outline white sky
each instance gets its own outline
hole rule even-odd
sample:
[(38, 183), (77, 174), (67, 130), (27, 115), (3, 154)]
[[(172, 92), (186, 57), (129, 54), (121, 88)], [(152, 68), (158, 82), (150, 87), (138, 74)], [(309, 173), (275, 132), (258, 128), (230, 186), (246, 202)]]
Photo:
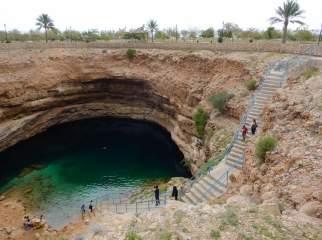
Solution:
[[(47, 13), (54, 20), (55, 26), (61, 30), (71, 27), (78, 30), (96, 29), (103, 30), (116, 30), (121, 27), (134, 28), (140, 27), (147, 22), (150, 18), (156, 19), (160, 28), (173, 27), (177, 24), (179, 30), (184, 28), (186, 29), (214, 27), (218, 29), (221, 25), (223, 21), (237, 23), (240, 27), (245, 28), (254, 27), (260, 29), (266, 29), (269, 25), (268, 19), (275, 14), (275, 8), (283, 3), (283, 0), (86, 0), (1, 0), (0, 5), (0, 29), (3, 30), (3, 24), (6, 24), (8, 30), (17, 29), (24, 31), (35, 29), (35, 19), (42, 13)], [(298, 0), (301, 8), (305, 10), (304, 20), (310, 29), (320, 29), (322, 22), (322, 0)], [(297, 28), (294, 24), (291, 28)]]

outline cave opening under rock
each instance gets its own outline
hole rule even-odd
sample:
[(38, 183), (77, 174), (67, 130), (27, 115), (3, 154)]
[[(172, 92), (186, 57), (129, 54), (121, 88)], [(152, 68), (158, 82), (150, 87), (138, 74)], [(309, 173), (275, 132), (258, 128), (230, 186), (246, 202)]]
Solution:
[(191, 177), (190, 171), (182, 165), (183, 155), (173, 141), (168, 131), (156, 124), (146, 121), (121, 118), (105, 118), (85, 119), (53, 126), (46, 131), (21, 142), (10, 148), (0, 153), (1, 164), (0, 173), (0, 192), (17, 196), (17, 198), (22, 199), (29, 209), (40, 214), (44, 214), (51, 224), (58, 226), (75, 215), (79, 214), (81, 204), (87, 204), (92, 200), (108, 198), (117, 196), (135, 191), (144, 186), (151, 186), (152, 193), (154, 184), (167, 181), (172, 177)]

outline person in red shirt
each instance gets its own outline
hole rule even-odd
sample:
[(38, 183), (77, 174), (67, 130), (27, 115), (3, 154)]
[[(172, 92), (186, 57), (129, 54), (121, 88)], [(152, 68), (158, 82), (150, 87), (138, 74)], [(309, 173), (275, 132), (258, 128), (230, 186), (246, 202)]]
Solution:
[(244, 125), (243, 125), (242, 129), (242, 133), (243, 141), (245, 141), (246, 137), (246, 135), (248, 131), (247, 127)]

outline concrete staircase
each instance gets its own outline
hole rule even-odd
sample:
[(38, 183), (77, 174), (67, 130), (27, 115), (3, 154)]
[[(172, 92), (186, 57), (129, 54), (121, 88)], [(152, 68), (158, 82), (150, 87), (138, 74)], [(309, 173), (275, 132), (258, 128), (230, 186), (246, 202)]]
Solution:
[(239, 129), (238, 129), (223, 160), (206, 175), (204, 175), (193, 181), (188, 192), (186, 192), (182, 198), (183, 201), (189, 203), (196, 204), (210, 200), (212, 198), (220, 196), (226, 191), (229, 180), (229, 176), (234, 170), (242, 168), (244, 161), (244, 156), (245, 144), (242, 139), (241, 128), (244, 124), (249, 130), (246, 139), (250, 137), (251, 133), (250, 129), (253, 119), (256, 119), (259, 129), (261, 126), (261, 115), (265, 105), (270, 102), (277, 88), (281, 87), (283, 83), (287, 78), (287, 74), (289, 67), (289, 62), (286, 60), (282, 60), (269, 66), (259, 86), (252, 97), (249, 104), (247, 111), (241, 120)]

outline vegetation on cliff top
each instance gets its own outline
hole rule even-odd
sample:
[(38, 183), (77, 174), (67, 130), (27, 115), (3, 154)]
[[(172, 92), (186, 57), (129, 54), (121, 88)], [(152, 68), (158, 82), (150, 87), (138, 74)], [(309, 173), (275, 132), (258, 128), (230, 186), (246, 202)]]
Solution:
[(256, 155), (259, 159), (259, 164), (263, 163), (264, 160), (265, 162), (266, 157), (266, 153), (273, 150), (276, 146), (277, 144), (277, 140), (275, 137), (268, 135), (261, 137), (256, 144)]
[(229, 93), (226, 91), (222, 91), (210, 97), (209, 100), (210, 102), (213, 106), (215, 108), (221, 113), (224, 113), (226, 109), (226, 105), (230, 99), (234, 96), (233, 94)]
[(193, 120), (195, 121), (196, 130), (199, 137), (202, 138), (203, 138), (205, 133), (205, 129), (209, 116), (208, 114), (203, 108), (199, 107), (196, 112), (195, 112), (193, 116)]

